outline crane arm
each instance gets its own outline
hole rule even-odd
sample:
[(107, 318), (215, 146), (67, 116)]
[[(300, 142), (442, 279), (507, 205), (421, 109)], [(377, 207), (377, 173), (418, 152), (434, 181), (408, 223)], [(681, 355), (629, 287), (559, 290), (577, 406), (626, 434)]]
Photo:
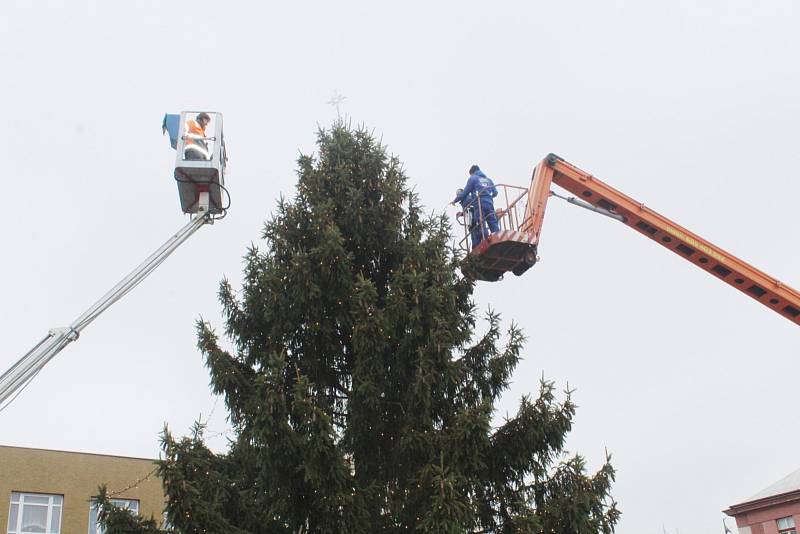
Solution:
[(21, 391), (46, 364), (70, 343), (78, 338), (82, 330), (114, 303), (124, 296), (141, 282), (171, 254), (203, 225), (212, 221), (209, 213), (201, 213), (172, 236), (150, 256), (139, 265), (67, 327), (53, 329), (27, 353), (0, 377), (0, 411), (5, 408), (14, 394)]
[(796, 324), (800, 324), (800, 292), (781, 282), (624, 194), (551, 153), (536, 167), (528, 195), (526, 213), (520, 229), (533, 235), (535, 244), (539, 242), (547, 201), (551, 193), (550, 188), (553, 183), (576, 195), (575, 203), (585, 203), (599, 211), (618, 219), (626, 225), (754, 299)]

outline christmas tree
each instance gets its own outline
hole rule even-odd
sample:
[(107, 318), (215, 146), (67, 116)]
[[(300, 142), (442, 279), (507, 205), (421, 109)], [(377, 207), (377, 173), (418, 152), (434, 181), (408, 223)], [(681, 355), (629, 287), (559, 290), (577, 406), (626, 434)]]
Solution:
[[(227, 454), (214, 454), (205, 446), (200, 425), (187, 438), (175, 439), (166, 429), (162, 438), (164, 457), (159, 466), (167, 498), (167, 515), (174, 531), (185, 534), (208, 533), (557, 533), (611, 533), (620, 515), (609, 493), (615, 473), (608, 460), (595, 475), (588, 474), (581, 456), (567, 457), (563, 447), (576, 410), (568, 391), (559, 398), (552, 383), (542, 380), (537, 394), (523, 398), (515, 415), (493, 424), (495, 406), (520, 358), (526, 338), (514, 324), (504, 328), (496, 312), (479, 318), (472, 299), (474, 283), (459, 275), (460, 255), (453, 250), (447, 216), (425, 213), (397, 158), (391, 157), (371, 133), (340, 120), (318, 133), (318, 153), (299, 157), (297, 193), (291, 200), (282, 199), (263, 230), (264, 245), (247, 250), (242, 287), (237, 291), (224, 279), (218, 292), (225, 318), (224, 335), (205, 322), (198, 324), (198, 343), (210, 372), (212, 391), (224, 397), (234, 434)], [(122, 514), (106, 513), (108, 531), (151, 533), (146, 525), (137, 530)], [(233, 350), (223, 349), (219, 336), (231, 342)]]

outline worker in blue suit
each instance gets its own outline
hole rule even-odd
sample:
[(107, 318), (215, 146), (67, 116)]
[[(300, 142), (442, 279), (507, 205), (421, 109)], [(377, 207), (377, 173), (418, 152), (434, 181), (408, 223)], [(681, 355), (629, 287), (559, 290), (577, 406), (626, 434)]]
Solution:
[(469, 170), (470, 175), (464, 188), (454, 199), (453, 204), (462, 202), (472, 197), (476, 197), (474, 215), (478, 218), (476, 226), (478, 231), (472, 233), (472, 240), (473, 248), (489, 235), (499, 231), (499, 226), (495, 212), (493, 199), (498, 193), (493, 181), (482, 172), (478, 165), (473, 165)]

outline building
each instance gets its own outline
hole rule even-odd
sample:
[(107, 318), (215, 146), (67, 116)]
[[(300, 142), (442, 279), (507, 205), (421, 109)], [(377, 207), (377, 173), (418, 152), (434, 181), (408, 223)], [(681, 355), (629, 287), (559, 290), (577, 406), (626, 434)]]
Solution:
[(753, 496), (746, 501), (732, 506), (724, 512), (728, 515), (734, 517), (740, 534), (798, 534), (796, 525), (800, 524), (800, 469), (791, 474)]
[(5, 446), (0, 446), (0, 527), (6, 523), (8, 534), (44, 533), (49, 534), (101, 534), (96, 524), (96, 507), (92, 504), (99, 485), (106, 484), (115, 505), (127, 508), (145, 517), (162, 518), (165, 498), (160, 480), (156, 474), (154, 460), (138, 458)]

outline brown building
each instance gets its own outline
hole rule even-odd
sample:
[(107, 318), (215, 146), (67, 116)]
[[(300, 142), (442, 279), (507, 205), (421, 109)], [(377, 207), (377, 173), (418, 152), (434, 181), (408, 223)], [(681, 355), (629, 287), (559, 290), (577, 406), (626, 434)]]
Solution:
[(155, 472), (155, 460), (149, 459), (4, 446), (0, 446), (0, 527), (5, 524), (8, 534), (44, 533), (49, 534), (100, 534), (96, 521), (96, 512), (92, 499), (96, 496), (98, 485), (106, 484), (115, 504), (129, 509), (145, 517), (154, 517), (159, 521), (163, 517), (164, 497), (161, 482)]
[(740, 504), (732, 505), (725, 513), (735, 518), (739, 534), (798, 534), (796, 525), (800, 524), (800, 469), (768, 487)]

